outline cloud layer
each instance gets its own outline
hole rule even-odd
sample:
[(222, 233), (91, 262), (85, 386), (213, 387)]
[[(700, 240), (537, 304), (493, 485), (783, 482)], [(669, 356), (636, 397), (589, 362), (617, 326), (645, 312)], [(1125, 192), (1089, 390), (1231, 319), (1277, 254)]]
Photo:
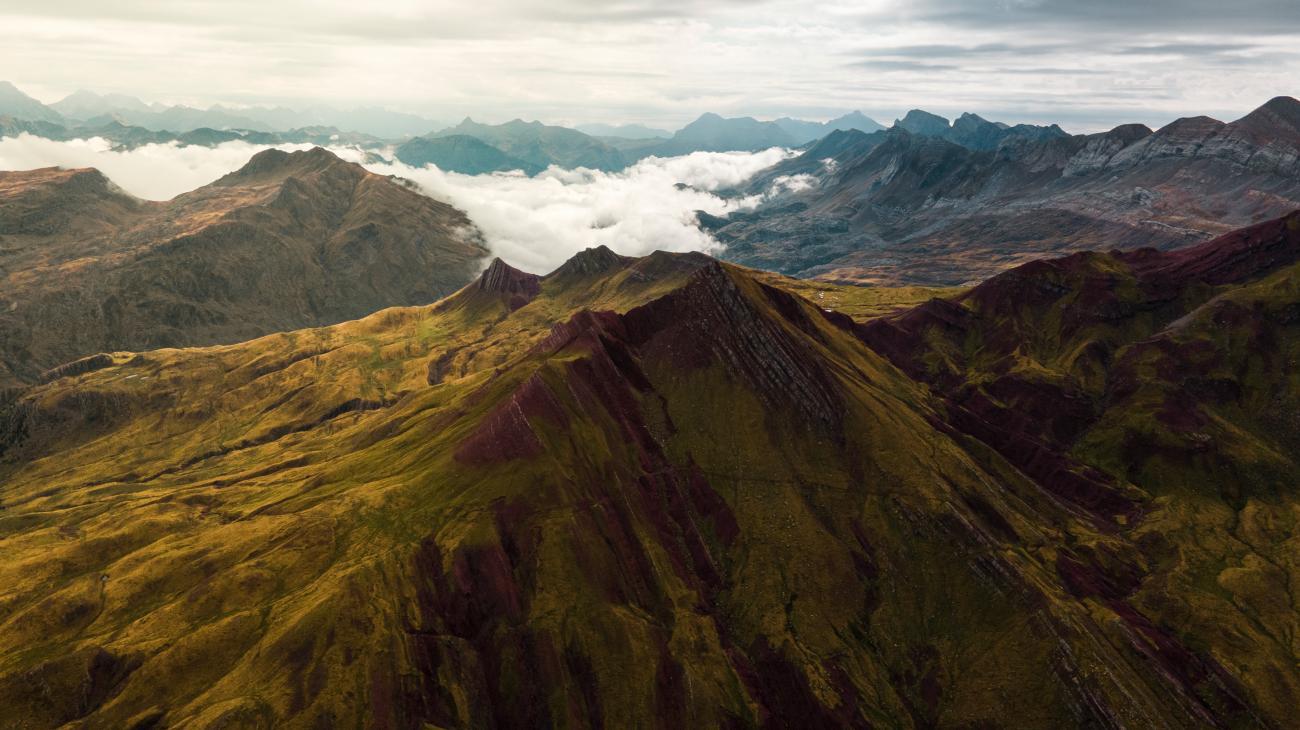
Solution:
[(781, 160), (788, 153), (775, 149), (757, 153), (695, 153), (681, 157), (644, 160), (621, 173), (553, 168), (533, 178), (507, 173), (473, 176), (444, 172), (433, 167), (418, 169), (400, 164), (367, 164), (373, 172), (398, 175), (414, 181), (431, 196), (449, 202), (467, 212), (483, 232), (494, 253), (519, 268), (540, 273), (548, 272), (582, 249), (604, 244), (625, 255), (643, 255), (655, 250), (716, 252), (720, 246), (696, 225), (696, 210), (718, 215), (757, 204), (758, 199), (723, 199), (712, 191), (737, 184)]
[[(113, 151), (109, 142), (100, 138), (57, 141), (23, 134), (16, 137), (0, 138), (0, 170), (24, 170), (55, 166), (66, 168), (96, 167), (120, 187), (134, 196), (150, 200), (166, 200), (212, 181), (246, 163), (251, 156), (267, 147), (240, 142), (229, 142), (213, 148), (170, 144), (150, 144), (127, 151)], [(311, 145), (283, 145), (282, 150), (308, 149)]]
[[(372, 172), (411, 179), (424, 193), (464, 210), (479, 227), (493, 252), (513, 265), (537, 273), (549, 272), (579, 250), (603, 244), (626, 255), (642, 255), (655, 250), (717, 252), (719, 245), (696, 225), (696, 210), (719, 215), (758, 204), (759, 198), (723, 198), (715, 192), (738, 184), (790, 154), (774, 149), (756, 153), (698, 153), (672, 158), (648, 158), (620, 173), (552, 168), (533, 178), (511, 173), (471, 176), (389, 162), (364, 163)], [(145, 199), (165, 200), (210, 182), (239, 167), (264, 147), (234, 141), (211, 148), (198, 146), (148, 145), (127, 151), (115, 151), (101, 139), (60, 142), (24, 135), (0, 140), (0, 170), (19, 170), (50, 166), (98, 168), (126, 192)], [(365, 155), (357, 149), (336, 148), (332, 150), (349, 161), (363, 162)], [(808, 183), (801, 178), (781, 178), (774, 186), (784, 190)], [(284, 145), (280, 149), (304, 149), (306, 145)]]

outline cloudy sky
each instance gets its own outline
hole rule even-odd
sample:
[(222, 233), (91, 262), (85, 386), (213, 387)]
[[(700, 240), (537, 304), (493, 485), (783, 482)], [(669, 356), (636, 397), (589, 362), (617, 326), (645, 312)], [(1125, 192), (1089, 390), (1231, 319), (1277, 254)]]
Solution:
[(1156, 125), (1190, 113), (1233, 119), (1275, 95), (1300, 93), (1300, 0), (866, 0), (819, 2), (784, 0), (475, 0), (471, 2), (400, 0), (196, 0), (164, 3), (151, 0), (0, 0), (0, 68), (4, 77), (48, 103), (81, 87), (174, 103), (381, 105), (449, 121), (468, 114), (490, 122), (519, 116), (559, 123), (631, 121), (677, 127), (703, 112), (823, 118), (858, 108), (886, 123), (911, 107), (952, 115), (967, 110), (1005, 121), (1056, 121), (1072, 131), (1089, 131), (1132, 120)]

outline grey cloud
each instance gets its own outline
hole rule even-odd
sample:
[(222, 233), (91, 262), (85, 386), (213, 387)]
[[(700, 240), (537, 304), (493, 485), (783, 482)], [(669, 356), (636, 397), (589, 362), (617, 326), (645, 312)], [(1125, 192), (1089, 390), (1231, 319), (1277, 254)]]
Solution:
[(1025, 44), (1021, 45), (1002, 42), (966, 46), (951, 44), (922, 44), (875, 48), (862, 53), (872, 56), (937, 58), (950, 59), (1005, 55), (1039, 54), (1056, 52), (1068, 49), (1071, 45), (1058, 43), (1048, 44)]
[(1109, 75), (1105, 71), (1081, 68), (1043, 67), (1005, 67), (987, 70), (991, 73), (1027, 76), (1041, 75), (1050, 76), (1100, 76)]
[(1066, 32), (1100, 28), (1118, 33), (1159, 32), (1196, 32), (1215, 33), (1232, 32), (1274, 34), (1300, 31), (1300, 17), (1295, 0), (1156, 0), (992, 0), (919, 0), (920, 14), (930, 21), (947, 25), (987, 28), (1004, 28), (1008, 26), (1052, 26)]
[(1162, 43), (1160, 44), (1127, 46), (1119, 49), (1115, 52), (1125, 55), (1167, 55), (1190, 56), (1202, 56), (1244, 51), (1257, 47), (1250, 44), (1238, 43)]
[(961, 67), (952, 64), (928, 63), (915, 61), (886, 59), (867, 59), (851, 64), (859, 67), (882, 71), (928, 72), (933, 71), (958, 71)]

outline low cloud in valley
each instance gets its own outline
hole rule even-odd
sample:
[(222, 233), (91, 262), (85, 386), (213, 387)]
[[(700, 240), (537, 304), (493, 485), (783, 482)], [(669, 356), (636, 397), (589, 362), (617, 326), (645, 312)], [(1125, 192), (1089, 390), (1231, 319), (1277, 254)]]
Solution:
[[(533, 178), (516, 173), (471, 176), (391, 162), (364, 162), (372, 172), (406, 178), (431, 197), (448, 202), (467, 212), (483, 234), (493, 252), (515, 266), (538, 273), (550, 271), (579, 250), (603, 244), (625, 255), (642, 255), (655, 250), (717, 252), (720, 245), (696, 224), (696, 210), (718, 215), (755, 206), (761, 196), (725, 197), (718, 192), (739, 184), (791, 154), (778, 148), (760, 152), (695, 153), (675, 158), (648, 158), (619, 173), (552, 168)], [(0, 170), (19, 170), (50, 166), (98, 168), (126, 192), (144, 199), (164, 200), (208, 183), (241, 166), (254, 154), (267, 147), (233, 141), (213, 147), (152, 144), (118, 152), (102, 139), (55, 141), (23, 135), (0, 139)], [(354, 148), (333, 148), (334, 153), (354, 162), (363, 162), (365, 154)], [(782, 178), (774, 186), (774, 192), (807, 184), (803, 179)], [(281, 145), (285, 150), (306, 149), (309, 145)]]

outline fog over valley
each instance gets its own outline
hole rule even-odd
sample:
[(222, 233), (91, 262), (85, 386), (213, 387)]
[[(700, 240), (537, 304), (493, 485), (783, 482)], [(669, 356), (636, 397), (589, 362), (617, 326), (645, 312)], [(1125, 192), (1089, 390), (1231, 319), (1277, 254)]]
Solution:
[[(674, 158), (647, 158), (620, 172), (551, 168), (533, 177), (511, 172), (477, 175), (448, 173), (431, 166), (417, 168), (399, 162), (383, 160), (354, 147), (329, 147), (330, 151), (377, 174), (398, 176), (414, 182), (422, 192), (466, 211), (495, 255), (529, 271), (546, 273), (578, 251), (603, 244), (625, 255), (643, 255), (654, 250), (717, 252), (720, 244), (696, 225), (696, 210), (716, 215), (753, 208), (763, 196), (721, 198), (715, 191), (743, 183), (755, 173), (791, 156), (791, 151), (775, 148), (759, 152), (698, 152)], [(271, 146), (232, 141), (210, 147), (150, 144), (126, 150), (115, 149), (104, 139), (57, 141), (22, 135), (0, 139), (0, 169), (19, 170), (50, 166), (99, 169), (126, 192), (148, 200), (165, 200), (211, 182), (246, 163), (256, 153), (264, 149), (305, 150), (311, 145), (295, 144)]]

